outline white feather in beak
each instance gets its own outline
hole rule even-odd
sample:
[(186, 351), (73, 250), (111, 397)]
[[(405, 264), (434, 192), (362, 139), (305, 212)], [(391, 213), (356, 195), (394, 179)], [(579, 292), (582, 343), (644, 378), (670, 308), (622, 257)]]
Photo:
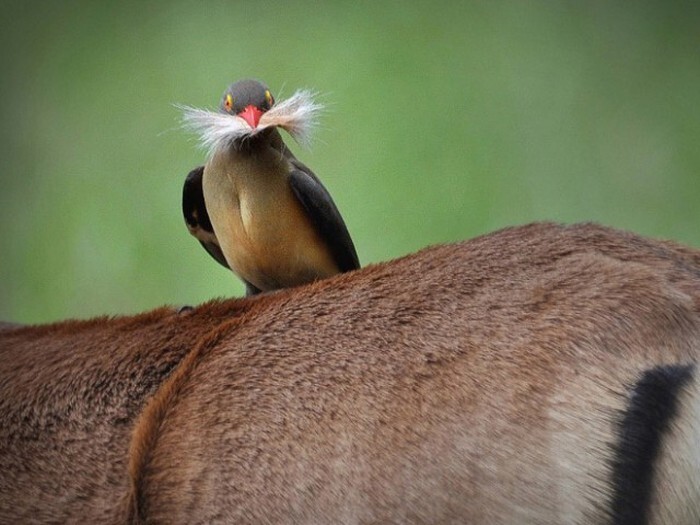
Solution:
[(314, 100), (315, 93), (305, 90), (300, 90), (287, 99), (275, 103), (273, 107), (262, 115), (256, 128), (251, 128), (245, 120), (235, 115), (185, 106), (178, 106), (183, 112), (183, 127), (198, 134), (202, 146), (207, 149), (210, 156), (221, 148), (227, 148), (236, 147), (241, 141), (253, 136), (265, 129), (271, 127), (279, 127), (284, 129), (298, 142), (303, 145), (308, 145), (311, 133), (316, 125), (316, 119), (323, 106)]

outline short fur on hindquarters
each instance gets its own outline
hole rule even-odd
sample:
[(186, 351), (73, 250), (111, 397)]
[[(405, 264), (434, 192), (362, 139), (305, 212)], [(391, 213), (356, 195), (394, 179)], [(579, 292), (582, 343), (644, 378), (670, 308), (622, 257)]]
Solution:
[(700, 516), (700, 250), (593, 225), (534, 224), (495, 232), (463, 243), (433, 247), (395, 261), (373, 265), (307, 285), (253, 298), (207, 303), (183, 315), (168, 307), (134, 316), (0, 329), (0, 523), (466, 523), (475, 524), (698, 525)]

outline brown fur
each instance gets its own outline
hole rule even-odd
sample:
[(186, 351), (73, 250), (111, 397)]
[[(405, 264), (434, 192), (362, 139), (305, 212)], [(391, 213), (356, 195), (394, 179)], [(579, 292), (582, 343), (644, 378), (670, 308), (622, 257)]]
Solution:
[(700, 351), (700, 252), (669, 242), (654, 241), (593, 225), (562, 226), (538, 224), (501, 231), (460, 244), (434, 247), (400, 260), (249, 300), (207, 304), (180, 317), (164, 309), (137, 317), (7, 330), (0, 332), (0, 473), (0, 519), (120, 521), (163, 523), (606, 523), (611, 494), (611, 457), (620, 411), (625, 408), (630, 387), (645, 369), (658, 365), (697, 362)]
[(0, 330), (0, 523), (53, 522), (116, 523), (122, 496), (128, 493), (127, 454), (135, 420), (142, 410), (145, 401), (190, 351), (195, 341), (211, 330), (211, 326), (237, 314), (242, 308), (241, 303), (226, 304), (212, 303), (195, 312), (178, 314), (172, 309), (162, 308), (142, 315), (112, 319), (104, 317), (86, 321), (71, 321), (41, 326), (14, 326)]

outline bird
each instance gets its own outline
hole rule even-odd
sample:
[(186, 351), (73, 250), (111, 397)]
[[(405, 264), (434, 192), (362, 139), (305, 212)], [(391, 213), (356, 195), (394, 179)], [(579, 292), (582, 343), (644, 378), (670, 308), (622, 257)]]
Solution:
[(299, 142), (306, 142), (315, 117), (321, 108), (310, 91), (299, 90), (286, 100), (276, 102), (267, 85), (257, 80), (248, 79), (235, 82), (226, 89), (216, 112), (183, 106), (185, 127), (199, 133), (201, 142), (210, 149), (207, 162), (189, 172), (183, 185), (182, 209), (187, 229), (217, 262), (233, 271), (244, 282), (247, 296), (300, 285), (360, 268), (359, 258), (347, 227), (330, 194), (315, 174), (288, 149), (278, 129), (284, 129)]

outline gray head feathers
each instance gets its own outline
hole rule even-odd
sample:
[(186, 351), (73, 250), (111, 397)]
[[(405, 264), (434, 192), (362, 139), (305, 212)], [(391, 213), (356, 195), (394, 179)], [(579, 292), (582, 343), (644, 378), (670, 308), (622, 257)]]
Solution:
[(299, 90), (287, 99), (276, 102), (271, 108), (261, 116), (258, 126), (253, 130), (244, 119), (235, 115), (185, 106), (178, 106), (183, 112), (183, 126), (199, 135), (200, 144), (212, 155), (221, 148), (228, 148), (235, 147), (246, 139), (255, 136), (266, 128), (275, 127), (283, 128), (298, 142), (303, 145), (308, 145), (311, 133), (316, 124), (316, 119), (323, 106), (314, 100), (315, 93), (305, 90)]

